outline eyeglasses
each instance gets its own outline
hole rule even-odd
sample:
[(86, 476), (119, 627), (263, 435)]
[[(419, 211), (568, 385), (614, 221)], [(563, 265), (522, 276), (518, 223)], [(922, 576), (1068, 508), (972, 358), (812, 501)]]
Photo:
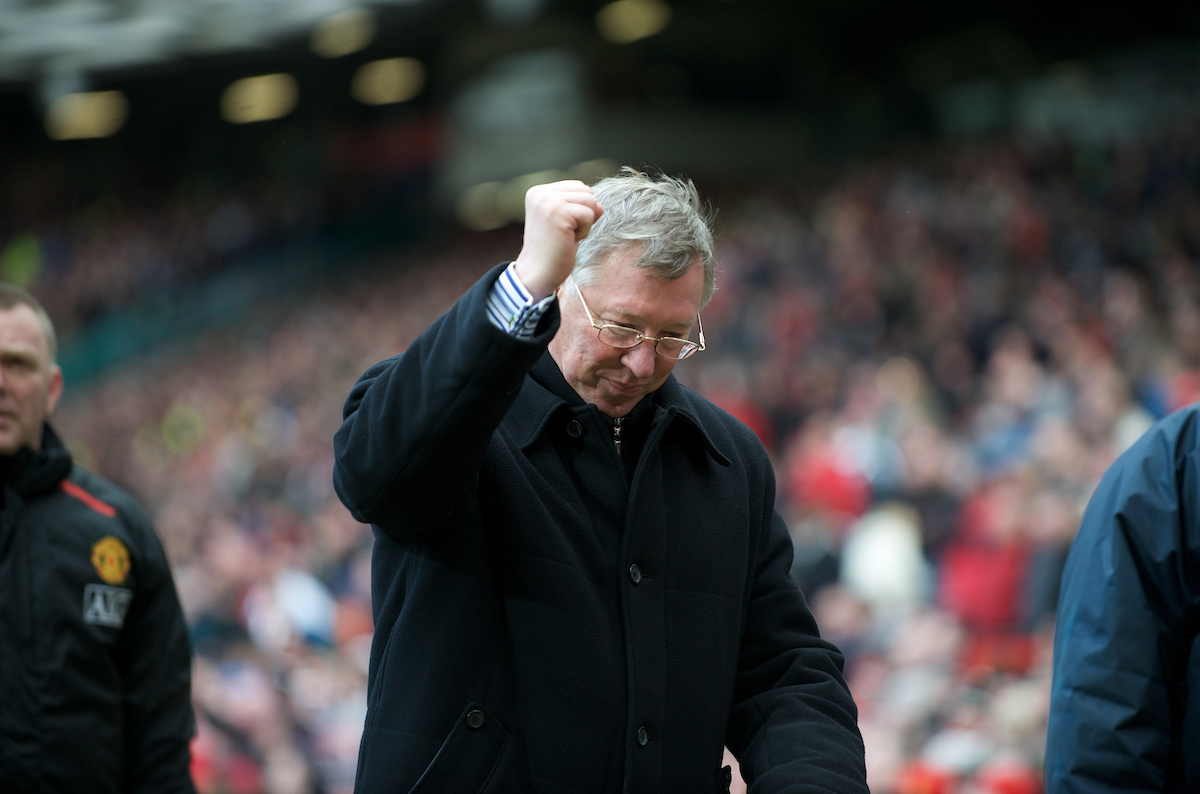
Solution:
[(699, 313), (697, 313), (699, 343), (680, 337), (651, 337), (625, 326), (610, 324), (598, 324), (577, 286), (576, 290), (590, 322), (597, 331), (599, 340), (607, 345), (621, 349), (629, 349), (635, 347), (644, 341), (653, 341), (655, 345), (655, 352), (662, 357), (675, 360), (681, 360), (705, 349), (704, 333)]

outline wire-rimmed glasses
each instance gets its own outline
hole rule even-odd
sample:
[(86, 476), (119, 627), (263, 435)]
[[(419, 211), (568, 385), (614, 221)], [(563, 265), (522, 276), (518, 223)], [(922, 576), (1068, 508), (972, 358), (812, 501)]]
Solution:
[(695, 342), (681, 337), (651, 337), (626, 326), (610, 324), (598, 324), (577, 286), (576, 290), (590, 322), (597, 331), (599, 340), (607, 345), (621, 349), (627, 349), (635, 347), (644, 341), (654, 341), (656, 354), (668, 359), (681, 360), (705, 349), (704, 333), (699, 313), (697, 313), (697, 325), (699, 341)]

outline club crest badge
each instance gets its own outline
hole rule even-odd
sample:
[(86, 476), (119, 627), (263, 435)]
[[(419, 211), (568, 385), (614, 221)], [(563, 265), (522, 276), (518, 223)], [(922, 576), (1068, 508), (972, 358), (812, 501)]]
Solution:
[(100, 578), (109, 585), (120, 585), (125, 583), (131, 568), (130, 556), (127, 548), (119, 539), (113, 536), (105, 536), (94, 544), (92, 548), (92, 562)]

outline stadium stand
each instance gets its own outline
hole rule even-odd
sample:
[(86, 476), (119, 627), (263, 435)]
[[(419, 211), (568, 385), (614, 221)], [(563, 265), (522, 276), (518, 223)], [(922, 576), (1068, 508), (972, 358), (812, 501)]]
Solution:
[[(708, 189), (719, 209), (719, 291), (704, 316), (710, 348), (677, 370), (682, 380), (727, 408), (757, 432), (776, 460), (780, 506), (794, 532), (797, 574), (826, 634), (843, 648), (865, 740), (871, 789), (881, 792), (1038, 792), (1048, 693), (1050, 641), (1058, 575), (1083, 505), (1102, 470), (1155, 419), (1200, 397), (1200, 127), (1182, 123), (1148, 142), (1101, 148), (1009, 142), (928, 144), (785, 183), (757, 179)], [(151, 508), (173, 563), (197, 653), (195, 775), (202, 792), (350, 791), (365, 708), (366, 657), (370, 635), (370, 530), (352, 521), (331, 491), (332, 437), (348, 387), (368, 364), (399, 351), (486, 268), (517, 253), (520, 240), (513, 228), (384, 253), (304, 296), (259, 306), (248, 318), (110, 369), (83, 389), (72, 389), (58, 422), (80, 462), (129, 487)], [(62, 220), (62, 229), (88, 229), (66, 265), (32, 286), (68, 318), (79, 312), (51, 296), (93, 294), (90, 250), (134, 245), (163, 218)]]

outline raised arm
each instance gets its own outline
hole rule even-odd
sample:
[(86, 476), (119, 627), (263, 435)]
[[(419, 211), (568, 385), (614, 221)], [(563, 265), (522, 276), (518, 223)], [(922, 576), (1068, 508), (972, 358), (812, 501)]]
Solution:
[[(497, 327), (487, 316), (487, 299), (502, 268), (494, 269), (462, 297), (401, 356), (376, 364), (361, 377), (346, 402), (343, 423), (335, 435), (335, 488), (356, 519), (374, 524), (399, 540), (429, 539), (458, 508), (466, 505), (491, 436), (515, 398), (527, 371), (544, 351), (558, 326), (557, 308), (552, 308), (531, 340), (521, 340)], [(534, 187), (526, 195), (525, 241), (514, 268), (535, 300), (550, 295), (571, 271), (577, 246), (601, 212), (590, 189), (583, 182), (569, 181)]]

